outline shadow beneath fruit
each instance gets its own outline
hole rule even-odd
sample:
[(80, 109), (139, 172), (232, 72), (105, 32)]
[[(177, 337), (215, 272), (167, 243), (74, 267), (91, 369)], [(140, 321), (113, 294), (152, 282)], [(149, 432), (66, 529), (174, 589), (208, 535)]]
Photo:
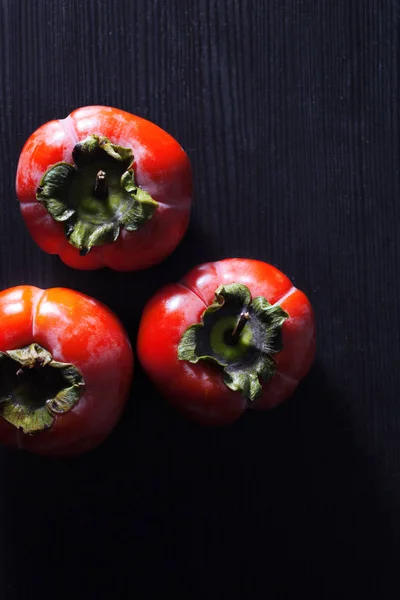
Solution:
[[(69, 580), (63, 583), (65, 594), (80, 588), (81, 597), (93, 578), (101, 582), (102, 597), (126, 597), (127, 592), (171, 587), (183, 590), (187, 597), (194, 597), (191, 585), (206, 592), (212, 584), (236, 595), (240, 583), (248, 590), (254, 586), (258, 592), (268, 590), (270, 577), (265, 577), (266, 568), (273, 561), (285, 566), (290, 561), (381, 560), (394, 555), (390, 518), (383, 501), (374, 464), (365, 454), (350, 413), (348, 400), (331, 385), (320, 368), (315, 366), (293, 397), (279, 408), (268, 412), (249, 411), (234, 425), (224, 428), (204, 428), (182, 418), (163, 401), (138, 367), (131, 398), (121, 422), (109, 438), (97, 450), (76, 459), (56, 460), (42, 458), (20, 452), (2, 451), (1, 458), (5, 475), (3, 493), (3, 514), (11, 516), (3, 521), (3, 538), (6, 550), (4, 563), (15, 597), (22, 597), (30, 585), (44, 585), (48, 576), (54, 582), (72, 560)], [(20, 577), (20, 564), (24, 566), (24, 578)]]
[[(153, 474), (152, 486), (146, 501), (146, 512), (162, 515), (164, 526), (177, 545), (184, 540), (193, 553), (192, 558), (212, 555), (219, 565), (222, 557), (238, 567), (261, 568), (270, 555), (285, 560), (330, 559), (371, 560), (394, 556), (394, 538), (377, 466), (367, 453), (351, 414), (349, 400), (330, 384), (320, 367), (316, 365), (292, 398), (279, 408), (269, 412), (249, 411), (233, 426), (217, 429), (205, 428), (189, 423), (162, 404), (154, 390), (146, 392), (140, 420), (147, 423), (145, 427), (147, 443), (146, 459)], [(142, 380), (143, 390), (150, 387)], [(160, 504), (160, 497), (168, 501)]]

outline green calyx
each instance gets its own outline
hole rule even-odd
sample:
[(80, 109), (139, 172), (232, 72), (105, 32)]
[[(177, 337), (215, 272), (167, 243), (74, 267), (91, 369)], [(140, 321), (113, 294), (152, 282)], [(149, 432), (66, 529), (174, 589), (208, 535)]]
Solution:
[(54, 165), (44, 174), (37, 191), (36, 198), (56, 221), (64, 224), (66, 235), (70, 243), (85, 256), (93, 246), (100, 246), (116, 241), (122, 228), (128, 231), (136, 231), (144, 222), (151, 219), (157, 207), (157, 202), (145, 191), (136, 185), (133, 166), (134, 157), (131, 149), (114, 145), (104, 136), (91, 135), (76, 145), (73, 151), (74, 164), (62, 162)]
[(273, 377), (276, 369), (273, 355), (282, 350), (282, 325), (289, 316), (279, 305), (272, 305), (262, 296), (252, 299), (249, 289), (245, 285), (233, 283), (229, 285), (222, 285), (216, 290), (214, 302), (204, 312), (201, 317), (201, 322), (190, 326), (184, 333), (178, 347), (178, 358), (193, 363), (207, 361), (216, 365), (222, 370), (223, 380), (229, 389), (240, 392), (247, 400), (254, 401), (262, 391), (261, 381), (266, 381)]
[(84, 381), (78, 369), (71, 364), (54, 361), (51, 354), (38, 344), (32, 344), (23, 348), (4, 352), (0, 352), (0, 416), (26, 434), (33, 434), (51, 428), (57, 415), (61, 415), (68, 412), (77, 404), (84, 388)]

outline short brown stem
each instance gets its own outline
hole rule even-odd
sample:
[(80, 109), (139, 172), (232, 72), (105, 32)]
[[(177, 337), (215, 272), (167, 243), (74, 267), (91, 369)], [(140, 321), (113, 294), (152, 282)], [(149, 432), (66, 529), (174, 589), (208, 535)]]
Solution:
[(99, 199), (104, 199), (107, 197), (108, 193), (107, 181), (106, 176), (106, 171), (101, 170), (97, 173), (93, 192), (94, 196)]
[(249, 313), (246, 311), (240, 314), (237, 322), (232, 332), (232, 340), (234, 344), (238, 341), (239, 337), (250, 317)]

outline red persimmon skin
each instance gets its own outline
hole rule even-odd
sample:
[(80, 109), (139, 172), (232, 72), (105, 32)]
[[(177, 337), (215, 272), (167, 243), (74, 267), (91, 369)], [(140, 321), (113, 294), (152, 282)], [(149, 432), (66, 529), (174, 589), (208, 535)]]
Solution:
[(66, 456), (80, 454), (93, 449), (105, 439), (119, 420), (127, 399), (133, 372), (133, 355), (128, 337), (117, 317), (103, 304), (81, 293), (66, 288), (55, 288), (44, 290), (31, 286), (18, 286), (0, 292), (0, 351), (12, 350), (36, 343), (48, 350), (56, 361), (71, 363), (81, 372), (85, 382), (85, 388), (77, 404), (67, 413), (57, 416), (51, 429), (30, 435), (24, 434), (0, 416), (0, 443), (26, 449), (35, 453), (53, 456)]
[[(316, 343), (315, 320), (312, 307), (304, 293), (294, 287), (288, 278), (276, 268), (261, 261), (245, 259), (228, 259), (196, 266), (179, 283), (168, 285), (157, 292), (145, 307), (138, 334), (137, 351), (140, 362), (161, 393), (186, 416), (203, 424), (220, 425), (231, 423), (241, 416), (247, 408), (266, 410), (279, 405), (293, 393), (299, 382), (308, 372), (314, 360)], [(275, 355), (276, 374), (262, 385), (262, 393), (255, 401), (249, 402), (238, 392), (230, 390), (223, 382), (220, 369), (202, 360), (195, 364), (178, 359), (178, 346), (185, 330), (191, 325), (199, 322), (203, 312), (213, 301), (216, 288), (225, 284), (240, 283), (248, 287), (253, 297), (264, 296), (271, 304), (278, 303), (289, 315), (282, 327), (283, 349)]]
[[(25, 143), (19, 159), (16, 181), (16, 190), (24, 220), (35, 242), (47, 253), (58, 254), (63, 262), (73, 268), (90, 270), (106, 266), (118, 271), (140, 270), (151, 266), (163, 260), (176, 248), (186, 231), (189, 221), (192, 191), (192, 179), (190, 163), (188, 157), (177, 141), (166, 132), (151, 122), (116, 108), (101, 106), (88, 106), (76, 110), (64, 119), (51, 121), (38, 128)], [(105, 136), (114, 144), (132, 149), (134, 156), (134, 170), (137, 184), (149, 193), (158, 204), (155, 214), (136, 231), (130, 232), (122, 229), (116, 242), (92, 248), (88, 255), (80, 257), (79, 250), (71, 245), (65, 235), (63, 225), (55, 221), (42, 204), (36, 198), (37, 189), (44, 174), (50, 167), (59, 162), (73, 163), (72, 154), (75, 145), (92, 134)]]

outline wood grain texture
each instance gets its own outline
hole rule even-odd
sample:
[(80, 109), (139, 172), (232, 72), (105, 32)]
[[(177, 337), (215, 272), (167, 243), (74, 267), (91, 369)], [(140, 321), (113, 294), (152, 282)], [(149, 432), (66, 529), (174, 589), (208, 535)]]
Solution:
[[(2, 0), (0, 16), (0, 150), (0, 284), (2, 288), (23, 282), (48, 287), (63, 284), (102, 299), (121, 316), (134, 342), (141, 311), (148, 297), (163, 283), (174, 281), (195, 263), (232, 256), (256, 257), (276, 264), (309, 296), (316, 310), (319, 343), (316, 367), (285, 407), (266, 415), (248, 415), (228, 430), (204, 430), (184, 421), (166, 407), (138, 368), (130, 404), (118, 429), (98, 451), (77, 461), (55, 462), (1, 450), (3, 519), (1, 532), (5, 554), (1, 572), (4, 598), (29, 598), (49, 580), (59, 591), (58, 598), (125, 598), (147, 584), (181, 591), (181, 598), (208, 597), (220, 587), (233, 597), (241, 591), (269, 592), (276, 576), (271, 561), (322, 558), (373, 559), (399, 556), (400, 537), (399, 270), (399, 2), (395, 0), (57, 0)], [(67, 268), (56, 258), (41, 253), (23, 227), (14, 193), (15, 170), (21, 146), (32, 131), (47, 120), (64, 116), (79, 105), (111, 104), (152, 120), (175, 136), (190, 155), (195, 176), (195, 199), (190, 229), (183, 243), (163, 264), (142, 274), (82, 273)], [(282, 579), (282, 593), (290, 594), (290, 581)]]

